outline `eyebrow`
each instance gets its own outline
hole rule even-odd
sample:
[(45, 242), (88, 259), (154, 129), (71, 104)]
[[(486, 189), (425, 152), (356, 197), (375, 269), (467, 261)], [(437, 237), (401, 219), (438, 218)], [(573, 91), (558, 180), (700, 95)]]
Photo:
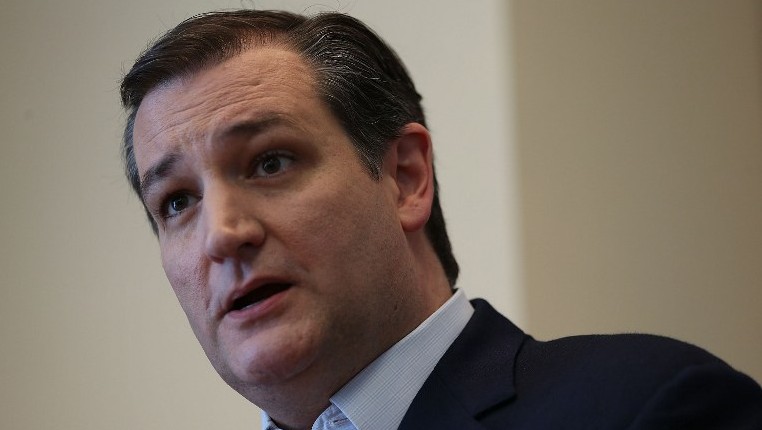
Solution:
[(271, 113), (254, 120), (245, 120), (237, 122), (213, 135), (214, 141), (223, 141), (229, 138), (234, 137), (246, 136), (250, 138), (256, 135), (261, 134), (267, 130), (277, 125), (291, 123), (283, 116), (275, 113)]
[(141, 198), (144, 200), (147, 193), (154, 185), (156, 183), (167, 177), (181, 158), (181, 154), (176, 152), (168, 154), (161, 158), (161, 160), (150, 168), (141, 176), (140, 185)]
[[(287, 119), (280, 114), (270, 113), (256, 120), (246, 120), (238, 122), (222, 130), (214, 135), (213, 139), (216, 141), (223, 141), (230, 138), (235, 137), (245, 136), (250, 138), (256, 135), (264, 133), (267, 130), (277, 125), (289, 123)], [(162, 157), (158, 162), (151, 167), (141, 176), (140, 183), (140, 189), (141, 197), (144, 201), (146, 195), (154, 185), (167, 177), (182, 158), (182, 153), (178, 152), (172, 152)]]

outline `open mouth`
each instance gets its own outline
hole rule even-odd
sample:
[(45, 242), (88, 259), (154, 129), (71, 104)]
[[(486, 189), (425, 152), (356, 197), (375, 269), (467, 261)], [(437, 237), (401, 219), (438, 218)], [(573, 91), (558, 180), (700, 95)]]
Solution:
[(285, 283), (274, 283), (263, 285), (248, 293), (234, 300), (232, 305), (230, 311), (239, 311), (250, 307), (262, 301), (291, 287), (291, 284)]

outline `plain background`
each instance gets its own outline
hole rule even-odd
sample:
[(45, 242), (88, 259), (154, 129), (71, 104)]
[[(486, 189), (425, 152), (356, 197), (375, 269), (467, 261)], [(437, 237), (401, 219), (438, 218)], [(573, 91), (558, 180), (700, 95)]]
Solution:
[(366, 21), (397, 49), (420, 88), (434, 137), (445, 212), (463, 274), (459, 285), (471, 297), (483, 296), (539, 339), (586, 332), (646, 331), (682, 338), (706, 348), (757, 379), (762, 379), (762, 44), (762, 1), (592, 1), (335, 1), (84, 1), (4, 0), (0, 24), (0, 429), (73, 429), (258, 428), (258, 411), (222, 383), (202, 354), (163, 275), (154, 238), (120, 171), (119, 143), (124, 117), (118, 102), (119, 79), (148, 41), (196, 12), (230, 7), (285, 8), (295, 11), (343, 10)]

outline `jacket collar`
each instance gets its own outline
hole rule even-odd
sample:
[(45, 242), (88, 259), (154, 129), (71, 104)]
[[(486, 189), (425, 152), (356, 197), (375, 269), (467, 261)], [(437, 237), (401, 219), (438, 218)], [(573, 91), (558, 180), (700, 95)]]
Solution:
[(416, 396), (401, 423), (399, 430), (415, 430), (423, 428), (483, 429), (478, 422), (480, 416), (492, 408), (510, 400), (515, 396), (514, 378), (516, 357), (522, 344), (528, 337), (517, 327), (491, 307), (486, 301), (478, 299), (472, 301), (475, 311), (467, 325), (439, 362), (432, 373)]

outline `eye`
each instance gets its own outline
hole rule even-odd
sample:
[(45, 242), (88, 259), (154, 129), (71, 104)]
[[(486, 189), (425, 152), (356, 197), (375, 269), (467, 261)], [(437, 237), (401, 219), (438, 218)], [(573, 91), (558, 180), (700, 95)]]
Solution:
[(198, 197), (185, 193), (178, 193), (170, 196), (165, 202), (162, 208), (162, 215), (167, 218), (170, 218), (178, 215), (193, 205), (198, 202)]
[(253, 176), (258, 177), (267, 177), (276, 175), (287, 169), (293, 161), (292, 155), (276, 152), (268, 152), (257, 158), (255, 162)]

